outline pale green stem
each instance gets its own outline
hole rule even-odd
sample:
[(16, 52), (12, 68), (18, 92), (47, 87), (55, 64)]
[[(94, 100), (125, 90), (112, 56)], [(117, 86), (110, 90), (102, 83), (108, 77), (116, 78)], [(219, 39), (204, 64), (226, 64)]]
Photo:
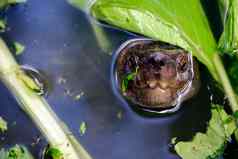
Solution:
[[(112, 51), (111, 47), (111, 43), (108, 37), (105, 32), (103, 27), (95, 23), (95, 20), (91, 19), (93, 18), (89, 16), (88, 18), (90, 23), (98, 45), (103, 52), (111, 55), (111, 51)], [(88, 10), (90, 8), (88, 8), (91, 2), (95, 0), (67, 0), (71, 5), (79, 9), (87, 14), (90, 14)]]
[(232, 87), (227, 74), (221, 59), (219, 55), (215, 53), (213, 62), (216, 68), (216, 69), (221, 81), (220, 82), (222, 85), (225, 91), (227, 97), (229, 101), (232, 111), (234, 112), (238, 111), (238, 104), (235, 93)]
[(100, 25), (96, 24), (93, 20), (89, 18), (90, 23), (92, 27), (95, 37), (97, 41), (97, 43), (102, 51), (105, 53), (111, 54), (111, 43), (108, 38), (108, 37), (105, 32), (103, 28)]
[(0, 78), (2, 81), (11, 92), (14, 96), (23, 110), (28, 114), (51, 145), (52, 146), (58, 148), (63, 154), (65, 159), (92, 159), (89, 155), (84, 149), (76, 140), (72, 141), (73, 136), (72, 133), (66, 131), (62, 125), (62, 123), (55, 114), (52, 110), (48, 104), (45, 99), (38, 95), (27, 87), (26, 84), (22, 81), (21, 76), (25, 76), (24, 72), (20, 68), (2, 39), (0, 39)]
[[(221, 59), (219, 55), (220, 54), (216, 54), (215, 53), (213, 62), (216, 68), (216, 69), (221, 81), (220, 82), (222, 85), (224, 89), (226, 95), (229, 101), (232, 112), (235, 113), (237, 110), (238, 112), (238, 107), (237, 96), (236, 96), (234, 91), (232, 87), (227, 74)], [(237, 143), (238, 141), (238, 130), (236, 131), (235, 132), (235, 136)]]

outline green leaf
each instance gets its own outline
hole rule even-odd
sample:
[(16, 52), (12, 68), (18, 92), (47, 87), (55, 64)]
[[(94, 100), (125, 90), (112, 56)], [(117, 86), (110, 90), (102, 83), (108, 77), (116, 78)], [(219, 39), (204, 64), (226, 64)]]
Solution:
[(0, 32), (4, 32), (6, 28), (6, 21), (2, 19), (0, 19)]
[(223, 12), (222, 10), (221, 14), (224, 18), (224, 31), (219, 41), (219, 49), (223, 51), (222, 52), (230, 54), (238, 54), (238, 0), (220, 0), (220, 6), (224, 6), (224, 2), (225, 3), (225, 7), (223, 7)]
[[(1, 116), (0, 118), (0, 132), (4, 132), (7, 131), (8, 127), (7, 129), (7, 123)], [(1, 158), (0, 157), (0, 159), (1, 159)]]
[(213, 57), (217, 50), (217, 46), (212, 33), (209, 26), (208, 21), (203, 9), (200, 1), (196, 0), (125, 0), (98, 0), (91, 6), (91, 14), (96, 18), (107, 23), (132, 32), (138, 33), (151, 38), (177, 45), (191, 52), (195, 56), (204, 64), (205, 64), (210, 71), (217, 80), (218, 78), (215, 68), (212, 61)]
[(20, 55), (24, 52), (25, 48), (25, 46), (18, 42), (14, 42), (14, 46), (16, 55)]
[(63, 154), (59, 149), (52, 147), (50, 147), (46, 152), (45, 156), (47, 156), (44, 158), (57, 159), (63, 159)]
[(27, 1), (25, 0), (0, 0), (0, 9), (2, 9), (8, 6), (8, 5), (20, 3), (24, 3)]
[(86, 122), (82, 122), (80, 125), (79, 132), (82, 137), (86, 132), (87, 128)]
[(214, 159), (218, 157), (223, 154), (224, 150), (225, 147), (228, 141), (228, 140), (235, 130), (236, 128), (236, 124), (234, 120), (230, 121), (231, 122), (226, 122), (231, 116), (226, 114), (226, 113), (222, 107), (218, 105), (213, 105), (211, 114), (211, 118), (208, 125), (206, 133), (197, 133), (194, 137), (192, 141), (188, 141), (184, 142), (182, 141), (178, 142), (175, 146), (175, 149), (177, 153), (181, 158), (186, 159)]
[(33, 157), (31, 153), (30, 153), (26, 147), (18, 145), (15, 145), (15, 146), (7, 150), (3, 149), (0, 150), (0, 159), (33, 159)]
[(127, 75), (125, 77), (122, 81), (122, 92), (126, 92), (126, 91), (128, 88), (129, 81), (135, 80), (134, 79), (138, 73), (139, 67), (136, 67), (135, 71), (130, 73)]

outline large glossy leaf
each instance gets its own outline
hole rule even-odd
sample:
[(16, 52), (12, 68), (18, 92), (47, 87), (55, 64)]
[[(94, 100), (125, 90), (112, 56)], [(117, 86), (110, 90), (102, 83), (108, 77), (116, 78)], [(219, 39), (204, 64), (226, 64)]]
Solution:
[(175, 145), (175, 149), (178, 154), (179, 154), (181, 158), (186, 159), (213, 159), (217, 158), (222, 155), (226, 144), (228, 140), (235, 130), (236, 128), (236, 124), (234, 120), (231, 116), (227, 115), (226, 113), (221, 106), (217, 105), (213, 105), (213, 107), (211, 111), (211, 120), (209, 121), (206, 133), (197, 133), (194, 137), (192, 141), (183, 141), (179, 142)]
[(91, 14), (95, 17), (100, 20), (121, 28), (137, 33), (141, 34), (148, 37), (166, 42), (177, 45), (191, 52), (195, 56), (204, 64), (205, 64), (210, 71), (216, 79), (218, 79), (216, 73), (215, 68), (212, 62), (213, 56), (216, 52), (216, 43), (213, 36), (209, 26), (208, 21), (201, 4), (200, 0), (98, 0), (91, 6)]

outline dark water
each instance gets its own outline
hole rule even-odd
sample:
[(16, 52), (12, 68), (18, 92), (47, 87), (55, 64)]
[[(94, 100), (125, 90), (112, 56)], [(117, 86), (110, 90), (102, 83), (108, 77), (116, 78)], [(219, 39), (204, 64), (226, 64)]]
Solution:
[[(179, 159), (169, 149), (169, 144), (172, 137), (181, 137), (189, 140), (197, 131), (205, 132), (206, 123), (209, 119), (210, 115), (209, 110), (210, 94), (206, 87), (211, 81), (207, 74), (205, 69), (201, 67), (202, 88), (196, 97), (189, 101), (183, 104), (183, 108), (177, 113), (173, 115), (160, 118), (140, 116), (119, 100), (112, 92), (110, 79), (111, 53), (123, 42), (134, 37), (120, 31), (108, 28), (105, 30), (111, 43), (111, 49), (107, 52), (101, 51), (93, 33), (92, 28), (84, 14), (68, 5), (65, 1), (61, 0), (47, 1), (36, 0), (27, 2), (27, 5), (11, 8), (8, 13), (9, 30), (3, 37), (9, 41), (18, 41), (26, 46), (26, 51), (21, 55), (16, 58), (20, 64), (28, 64), (45, 72), (52, 86), (52, 90), (48, 96), (47, 100), (60, 118), (66, 123), (81, 143), (95, 159), (119, 159), (123, 158), (128, 159)], [(0, 136), (5, 138), (0, 145), (13, 145), (18, 143), (27, 145), (32, 151), (37, 156), (46, 143), (43, 138), (35, 147), (31, 145), (41, 135), (27, 116), (21, 110), (11, 95), (1, 83), (0, 85), (0, 116), (4, 117), (9, 123), (9, 128), (8, 133)], [(79, 131), (79, 126), (82, 121), (86, 122), (88, 126), (85, 136), (80, 136)], [(75, 100), (74, 96), (84, 93), (79, 100)]]

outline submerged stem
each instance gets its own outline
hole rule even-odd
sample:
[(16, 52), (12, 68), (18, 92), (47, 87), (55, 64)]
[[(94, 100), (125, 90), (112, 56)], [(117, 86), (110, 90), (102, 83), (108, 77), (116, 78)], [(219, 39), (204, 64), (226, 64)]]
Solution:
[(232, 87), (227, 74), (225, 70), (224, 66), (220, 57), (218, 54), (215, 54), (214, 57), (213, 62), (216, 68), (216, 69), (221, 81), (221, 83), (225, 91), (226, 95), (228, 98), (230, 105), (231, 108), (234, 114), (237, 110), (238, 112), (238, 104), (235, 93)]
[(76, 140), (72, 141), (73, 136), (72, 133), (66, 131), (62, 125), (62, 122), (58, 118), (54, 112), (50, 107), (44, 98), (38, 95), (30, 89), (26, 85), (22, 80), (21, 76), (26, 76), (24, 72), (20, 68), (13, 57), (3, 40), (0, 39), (0, 78), (1, 80), (11, 92), (15, 97), (21, 107), (31, 118), (51, 145), (52, 146), (60, 150), (63, 154), (65, 159), (92, 159), (89, 155), (80, 144)]
[[(226, 95), (228, 98), (232, 112), (235, 113), (237, 110), (238, 112), (238, 105), (237, 98), (233, 89), (230, 82), (227, 74), (225, 70), (224, 66), (220, 57), (219, 54), (215, 54), (214, 57), (213, 61), (216, 68), (216, 69), (221, 81), (221, 83), (225, 91)], [(238, 130), (236, 130), (235, 133), (235, 138), (238, 143)]]
[(111, 49), (112, 51), (111, 46), (111, 42), (109, 40), (107, 35), (106, 34), (106, 33), (102, 27), (95, 23), (95, 21), (89, 18), (89, 21), (93, 30), (95, 37), (97, 41), (97, 43), (102, 51), (106, 53), (110, 54)]

